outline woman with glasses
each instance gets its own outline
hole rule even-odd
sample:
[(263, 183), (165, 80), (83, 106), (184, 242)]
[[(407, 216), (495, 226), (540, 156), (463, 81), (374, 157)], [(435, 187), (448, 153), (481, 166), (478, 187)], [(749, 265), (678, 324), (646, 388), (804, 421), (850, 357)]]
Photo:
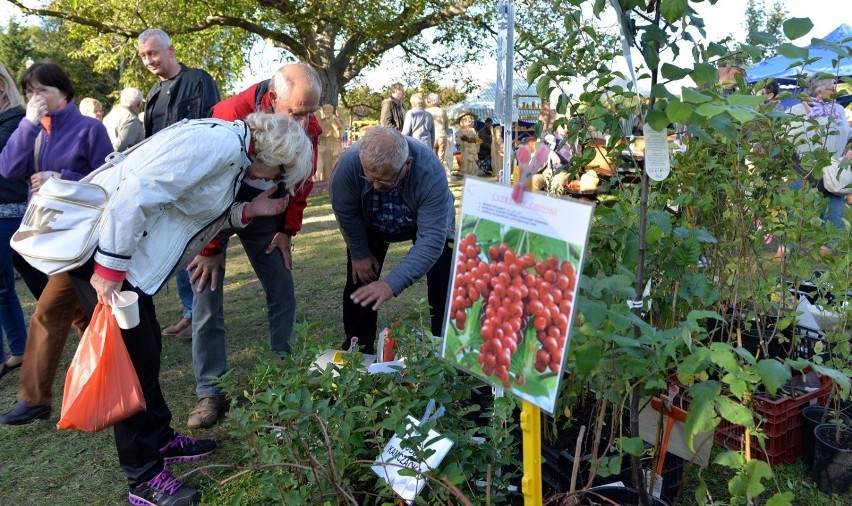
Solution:
[[(98, 120), (81, 115), (74, 101), (75, 90), (68, 76), (61, 67), (53, 63), (42, 62), (31, 65), (21, 77), (20, 84), (27, 96), (26, 113), (0, 154), (0, 174), (3, 178), (28, 180), (31, 192), (37, 192), (45, 181), (52, 177), (71, 180), (79, 180), (104, 163), (105, 157), (112, 152), (112, 146), (104, 126)], [(67, 274), (63, 273), (48, 277), (15, 255), (15, 266), (38, 302), (31, 318), (21, 369), (19, 402), (10, 412), (0, 417), (0, 424), (23, 424), (51, 416), (52, 386), (72, 323), (81, 337), (88, 323)]]

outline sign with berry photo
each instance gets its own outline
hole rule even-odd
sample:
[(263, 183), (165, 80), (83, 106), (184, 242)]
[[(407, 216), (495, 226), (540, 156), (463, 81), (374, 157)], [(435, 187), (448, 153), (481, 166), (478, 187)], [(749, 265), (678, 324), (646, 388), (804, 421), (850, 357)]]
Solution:
[(513, 201), (510, 187), (473, 178), (465, 178), (447, 319), (444, 323), (443, 357), (455, 365), (553, 414), (570, 335), (579, 277), (585, 251), (593, 208), (592, 204), (525, 191), (520, 203)]

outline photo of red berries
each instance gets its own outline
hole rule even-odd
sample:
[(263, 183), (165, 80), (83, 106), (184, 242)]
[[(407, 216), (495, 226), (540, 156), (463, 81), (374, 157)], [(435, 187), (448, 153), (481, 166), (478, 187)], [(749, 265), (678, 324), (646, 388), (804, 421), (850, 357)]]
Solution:
[(455, 263), (444, 343), (444, 357), (460, 367), (545, 409), (554, 400), (566, 349), (582, 251), (582, 247), (561, 240), (476, 217), (466, 216), (462, 222), (461, 233), (455, 249)]

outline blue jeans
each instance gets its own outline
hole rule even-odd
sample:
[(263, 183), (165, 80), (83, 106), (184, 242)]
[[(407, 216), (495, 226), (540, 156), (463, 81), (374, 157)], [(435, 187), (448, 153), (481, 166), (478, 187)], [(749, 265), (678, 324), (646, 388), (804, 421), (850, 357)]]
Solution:
[(846, 197), (829, 193), (827, 196), (827, 205), (821, 214), (821, 218), (830, 222), (833, 223), (838, 230), (842, 230), (843, 228), (842, 219), (845, 208), (845, 198)]
[(193, 299), (194, 299), (193, 287), (189, 280), (189, 274), (186, 270), (182, 270), (177, 273), (175, 277), (178, 295), (183, 307), (183, 317), (192, 318)]
[[(0, 223), (0, 326), (6, 337), (11, 355), (23, 356), (27, 337), (26, 326), (21, 305), (16, 293), (12, 258), (13, 252), (9, 243), (12, 236), (21, 224), (21, 218), (1, 218)], [(5, 360), (2, 344), (0, 342), (0, 360)]]
[[(292, 340), (296, 306), (295, 289), (291, 272), (285, 268), (281, 252), (276, 249), (267, 255), (266, 250), (277, 231), (278, 217), (257, 217), (244, 230), (225, 229), (219, 234), (229, 236), (235, 234), (240, 240), (266, 295), (270, 347), (273, 352), (289, 353)], [(199, 397), (221, 394), (221, 390), (214, 382), (227, 371), (227, 353), (225, 341), (224, 299), (223, 295), (224, 269), (220, 269), (216, 292), (211, 291), (209, 282), (201, 292), (195, 291), (193, 303), (193, 322), (192, 355), (197, 386), (195, 391)], [(224, 248), (228, 247), (226, 238)]]

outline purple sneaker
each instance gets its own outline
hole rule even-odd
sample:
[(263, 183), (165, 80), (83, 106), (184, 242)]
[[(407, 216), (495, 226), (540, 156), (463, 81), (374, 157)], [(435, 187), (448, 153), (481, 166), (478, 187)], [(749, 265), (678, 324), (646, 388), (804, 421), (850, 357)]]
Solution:
[(198, 440), (175, 431), (173, 437), (165, 446), (160, 449), (160, 453), (164, 460), (164, 465), (199, 460), (209, 455), (216, 449), (216, 441), (208, 439), (202, 439)]
[(150, 480), (130, 489), (128, 497), (130, 504), (137, 506), (188, 506), (196, 504), (199, 500), (199, 495), (197, 491), (183, 484), (174, 477), (168, 469), (164, 467), (162, 471)]

